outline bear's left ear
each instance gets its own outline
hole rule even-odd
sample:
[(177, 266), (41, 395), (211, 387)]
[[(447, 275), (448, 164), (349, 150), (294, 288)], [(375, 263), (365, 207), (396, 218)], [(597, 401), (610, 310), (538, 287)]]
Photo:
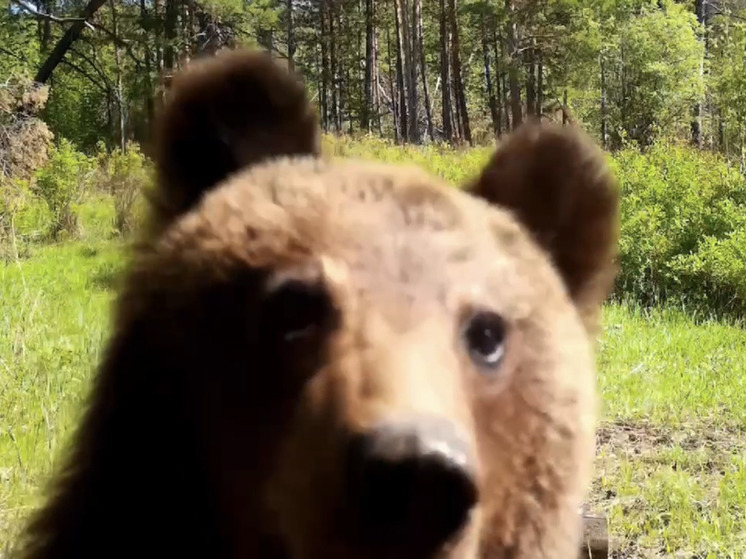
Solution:
[(167, 222), (190, 209), (204, 193), (236, 171), (269, 158), (286, 155), (320, 155), (320, 133), (317, 117), (307, 98), (304, 86), (295, 75), (280, 67), (265, 53), (247, 50), (223, 51), (216, 56), (197, 60), (175, 75), (161, 114), (157, 118), (155, 132), (155, 157), (158, 176), (158, 184), (154, 202), (157, 219)]
[(467, 191), (493, 204), (510, 210), (529, 231), (541, 247), (547, 252), (588, 327), (593, 329), (599, 308), (610, 291), (617, 272), (619, 221), (619, 194), (616, 182), (605, 160), (603, 151), (585, 134), (576, 127), (543, 124), (532, 122), (521, 126), (501, 144), (476, 181), (466, 187)]

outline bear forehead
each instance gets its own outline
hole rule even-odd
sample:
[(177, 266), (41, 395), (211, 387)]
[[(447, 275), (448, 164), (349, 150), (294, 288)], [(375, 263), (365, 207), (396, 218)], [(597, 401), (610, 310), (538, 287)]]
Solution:
[(489, 304), (516, 319), (528, 314), (537, 301), (543, 303), (563, 290), (548, 261), (511, 214), (490, 206), (442, 182), (417, 168), (361, 161), (326, 161), (313, 158), (298, 157), (279, 159), (241, 171), (207, 194), (201, 202), (171, 227), (157, 245), (161, 254), (189, 275), (216, 276), (240, 268), (262, 269), (279, 272), (317, 266), (324, 262), (328, 272), (380, 305), (438, 304), (442, 307)]

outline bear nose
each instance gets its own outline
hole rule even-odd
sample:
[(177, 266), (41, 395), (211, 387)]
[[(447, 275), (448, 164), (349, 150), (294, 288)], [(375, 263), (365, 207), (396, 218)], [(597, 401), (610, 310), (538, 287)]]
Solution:
[(384, 423), (355, 438), (350, 447), (350, 495), (355, 505), (357, 528), (366, 545), (389, 548), (406, 549), (411, 553), (427, 554), (447, 542), (466, 522), (478, 498), (475, 471), (475, 461), (466, 438), (459, 433), (453, 423), (439, 418), (420, 417), (404, 421)]

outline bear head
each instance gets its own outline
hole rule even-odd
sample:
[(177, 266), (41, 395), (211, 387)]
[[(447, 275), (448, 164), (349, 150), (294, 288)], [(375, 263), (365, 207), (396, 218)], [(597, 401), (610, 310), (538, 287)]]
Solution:
[(29, 559), (113, 557), (242, 557), (290, 559), (565, 558), (576, 557), (581, 527), (578, 513), (592, 471), (596, 406), (593, 342), (600, 308), (614, 278), (618, 228), (618, 193), (600, 150), (577, 128), (529, 123), (505, 138), (479, 175), (459, 189), (412, 167), (327, 158), (321, 154), (318, 121), (300, 82), (263, 54), (236, 50), (193, 63), (176, 76), (158, 123), (156, 157), (158, 178), (149, 227), (133, 258), (116, 306), (114, 328), (82, 422), (50, 499), (28, 527), (22, 556)]

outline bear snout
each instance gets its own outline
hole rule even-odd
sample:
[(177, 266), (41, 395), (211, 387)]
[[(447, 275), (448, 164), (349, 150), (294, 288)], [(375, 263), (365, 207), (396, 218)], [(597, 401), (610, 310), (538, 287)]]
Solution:
[(348, 451), (348, 496), (354, 513), (350, 519), (362, 544), (391, 551), (406, 552), (412, 556), (428, 556), (453, 539), (466, 524), (478, 500), (476, 459), (468, 440), (450, 420), (429, 416), (419, 416), (413, 418), (383, 422), (352, 438)]

